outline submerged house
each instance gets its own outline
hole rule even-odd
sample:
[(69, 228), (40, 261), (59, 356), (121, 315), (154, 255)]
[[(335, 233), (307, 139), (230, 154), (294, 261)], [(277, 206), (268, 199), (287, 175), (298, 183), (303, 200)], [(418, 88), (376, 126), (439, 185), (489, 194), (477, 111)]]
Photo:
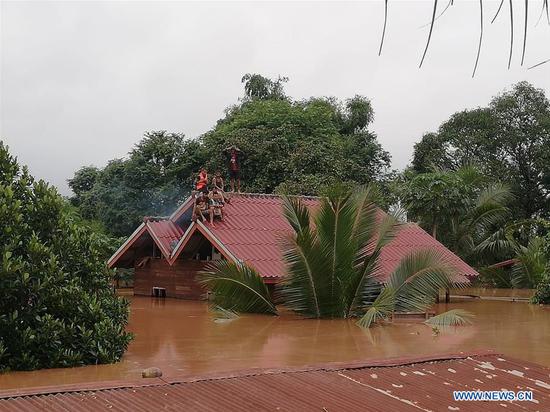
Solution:
[[(197, 283), (197, 275), (211, 260), (224, 259), (243, 262), (257, 270), (268, 285), (277, 284), (285, 275), (285, 266), (280, 248), (280, 238), (292, 230), (283, 215), (281, 197), (276, 195), (252, 194), (233, 194), (230, 203), (224, 206), (225, 221), (215, 221), (215, 226), (192, 220), (193, 198), (188, 198), (171, 216), (164, 218), (147, 218), (108, 261), (109, 267), (134, 268), (134, 295), (152, 295), (153, 288), (161, 288), (170, 297), (189, 299), (204, 299), (207, 292)], [(426, 249), (438, 251), (456, 270), (458, 276), (465, 281), (478, 275), (476, 271), (417, 225), (409, 222), (400, 229), (393, 240), (382, 249), (378, 277), (382, 283), (391, 273), (402, 258), (411, 252)], [(319, 198), (303, 196), (302, 200), (306, 206), (315, 209), (319, 203)]]

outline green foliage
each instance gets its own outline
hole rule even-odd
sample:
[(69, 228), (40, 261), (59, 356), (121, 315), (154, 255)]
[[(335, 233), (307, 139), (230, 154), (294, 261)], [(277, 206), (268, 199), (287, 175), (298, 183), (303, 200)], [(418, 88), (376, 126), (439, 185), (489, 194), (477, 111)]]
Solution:
[(89, 167), (84, 167), (77, 171), (73, 179), (69, 180), (69, 184), (75, 195), (71, 200), (79, 209), (83, 217), (98, 221), (114, 236), (125, 236), (131, 233), (145, 215), (168, 215), (190, 192), (193, 172), (203, 163), (200, 146), (194, 141), (185, 140), (183, 135), (161, 131), (146, 133), (144, 137), (130, 153), (128, 159), (117, 159), (110, 161), (104, 169), (100, 170)]
[(222, 152), (225, 147), (235, 144), (246, 154), (241, 172), (246, 191), (265, 193), (277, 192), (282, 193), (318, 194), (320, 190), (340, 181), (362, 184), (382, 179), (389, 168), (390, 158), (377, 141), (375, 135), (366, 130), (373, 117), (370, 101), (357, 95), (343, 106), (334, 99), (313, 98), (305, 101), (297, 102), (286, 99), (252, 100), (232, 109), (218, 124), (214, 129), (202, 136), (201, 140), (207, 161), (208, 170), (225, 169), (225, 159)]
[(461, 309), (451, 309), (451, 310), (444, 312), (433, 317), (428, 320), (424, 323), (437, 327), (462, 326), (467, 325), (472, 323), (473, 314), (465, 310)]
[(0, 142), (0, 269), (0, 370), (24, 370), (114, 362), (120, 359), (132, 337), (125, 330), (128, 314), (128, 302), (115, 296), (111, 284), (111, 272), (105, 267), (105, 256), (111, 251), (110, 240), (77, 218), (58, 193), (42, 181), (35, 181), (25, 168), (21, 169), (4, 144)]
[(344, 181), (351, 185), (364, 184), (371, 182), (386, 184), (391, 157), (381, 146), (373, 133), (367, 130), (374, 117), (370, 100), (361, 96), (355, 96), (342, 103), (333, 98), (313, 98), (303, 101), (294, 101), (284, 95), (283, 86), (287, 78), (271, 80), (256, 74), (244, 75), (245, 97), (238, 105), (232, 106), (210, 131), (197, 139), (185, 140), (183, 135), (164, 132), (148, 132), (130, 153), (128, 159), (113, 159), (102, 171), (87, 166), (79, 170), (69, 182), (75, 194), (72, 200), (85, 218), (98, 220), (115, 236), (129, 235), (144, 215), (161, 215), (170, 213), (191, 190), (194, 174), (204, 165), (212, 173), (217, 170), (224, 172), (228, 167), (224, 149), (234, 144), (244, 152), (241, 173), (243, 191), (264, 193), (317, 194), (338, 181)]
[(367, 328), (376, 322), (387, 318), (394, 312), (423, 312), (433, 305), (439, 290), (459, 285), (455, 284), (452, 279), (454, 271), (439, 254), (427, 250), (412, 253), (402, 259), (379, 295), (367, 308), (366, 312), (358, 322), (359, 326)]
[(245, 312), (252, 313), (266, 313), (277, 314), (277, 311), (264, 281), (255, 270), (244, 264), (231, 262), (226, 260), (222, 260), (218, 262), (210, 264), (200, 275), (200, 282), (204, 285), (208, 287), (213, 294), (212, 300), (215, 305), (227, 311)]
[(454, 171), (437, 171), (413, 175), (403, 186), (401, 194), (409, 218), (416, 221), (450, 249), (471, 263), (479, 263), (484, 261), (498, 259), (499, 253), (509, 250), (507, 241), (503, 243), (500, 231), (510, 218), (510, 213), (507, 206), (513, 199), (509, 189), (502, 184), (492, 183), (475, 168), (471, 166), (464, 166)]
[(511, 89), (493, 98), (488, 107), (462, 111), (454, 114), (451, 118), (440, 126), (438, 133), (425, 135), (420, 143), (415, 146), (413, 165), (415, 171), (423, 173), (435, 167), (444, 168), (456, 168), (464, 164), (473, 163), (478, 164), (484, 174), (509, 185), (516, 196), (512, 210), (514, 219), (528, 218), (539, 216), (549, 216), (550, 207), (550, 103), (543, 90), (537, 88), (526, 82), (519, 82)]
[(283, 250), (283, 255), (286, 261), (289, 275), (283, 284), (282, 295), (286, 306), (297, 312), (309, 317), (350, 317), (359, 312), (375, 298), (380, 288), (375, 276), (380, 249), (391, 240), (398, 223), (394, 217), (388, 215), (380, 217), (380, 211), (373, 202), (378, 196), (372, 187), (353, 193), (337, 185), (321, 202), (319, 210), (312, 220), (306, 206), (295, 198), (286, 198), (284, 204), (284, 213), (294, 231), (293, 235), (287, 238)]
[[(376, 206), (377, 193), (373, 187), (354, 192), (340, 185), (332, 187), (321, 201), (321, 206), (313, 218), (308, 208), (299, 198), (289, 196), (284, 198), (283, 209), (286, 218), (293, 231), (284, 241), (282, 246), (288, 274), (280, 288), (280, 296), (284, 305), (295, 312), (311, 318), (346, 318), (364, 315), (357, 324), (366, 327), (396, 311), (425, 310), (433, 304), (439, 289), (453, 286), (452, 276), (454, 272), (444, 261), (440, 255), (427, 251), (411, 254), (401, 261), (386, 285), (381, 285), (377, 278), (381, 249), (391, 241), (399, 224), (395, 217), (383, 214)], [(273, 301), (259, 275), (246, 265), (223, 261), (214, 265), (204, 273), (202, 282), (213, 291), (215, 304), (225, 309), (246, 312), (277, 313)]]
[(284, 91), (283, 84), (287, 82), (288, 78), (279, 76), (275, 81), (258, 74), (247, 73), (241, 78), (241, 83), (244, 83), (245, 96), (250, 99), (282, 99), (286, 98)]
[(537, 286), (534, 294), (531, 299), (531, 303), (538, 304), (550, 304), (550, 270), (548, 270), (540, 281)]
[(545, 249), (546, 245), (544, 239), (539, 237), (533, 237), (527, 246), (518, 245), (516, 256), (517, 263), (514, 264), (511, 271), (511, 283), (513, 287), (520, 288), (535, 288), (538, 284), (542, 282), (550, 263), (550, 261)]

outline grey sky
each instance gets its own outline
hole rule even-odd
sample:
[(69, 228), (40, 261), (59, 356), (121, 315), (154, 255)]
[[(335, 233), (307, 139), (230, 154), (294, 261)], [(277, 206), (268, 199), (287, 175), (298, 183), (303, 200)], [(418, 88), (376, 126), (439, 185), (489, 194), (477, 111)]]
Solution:
[(402, 168), (410, 161), (413, 145), (425, 131), (432, 131), (454, 111), (487, 104), (491, 97), (519, 80), (527, 80), (550, 93), (550, 63), (530, 71), (526, 68), (550, 57), (550, 27), (542, 22), (535, 27), (542, 1), (532, 1), (525, 68), (520, 68), (523, 2), (515, 2), (516, 22), (513, 68), (507, 71), (509, 27), (507, 8), (493, 25), (488, 24), (500, 2), (485, 1), (485, 37), (478, 74), (471, 78), (479, 33), (479, 6), (477, 1), (457, 1), (437, 23), (423, 69), (417, 69), (429, 28), (418, 28), (430, 20), (432, 1), (390, 1), (387, 37), (381, 58), (377, 54), (383, 16), (383, 0), (367, 2), (244, 3), (112, 2), (1, 2), (0, 136), (36, 176), (50, 181), (68, 195), (66, 181), (82, 164), (102, 166), (110, 159), (124, 156), (146, 130), (180, 131), (193, 138), (210, 129), (226, 107), (242, 96), (241, 76), (251, 71), (269, 76), (288, 75), (287, 94), (297, 99), (313, 96), (335, 96), (343, 99), (358, 93), (370, 97), (376, 113), (372, 129), (393, 158), (393, 167)]

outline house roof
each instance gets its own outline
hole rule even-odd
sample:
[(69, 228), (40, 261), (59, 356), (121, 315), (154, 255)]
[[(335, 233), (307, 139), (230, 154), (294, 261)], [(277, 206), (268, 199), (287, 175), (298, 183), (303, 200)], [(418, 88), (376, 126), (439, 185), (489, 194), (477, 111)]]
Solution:
[[(549, 368), (487, 352), (422, 357), (374, 360), (342, 364), (327, 364), (301, 368), (271, 369), (255, 369), (222, 374), (188, 377), (164, 377), (135, 381), (103, 382), (30, 389), (0, 391), (0, 411), (64, 410), (85, 411), (110, 410), (114, 411), (187, 410), (215, 411), (221, 409), (229, 411), (255, 410), (346, 411), (490, 411), (515, 410), (528, 411), (547, 410), (550, 403)], [(532, 391), (533, 401), (512, 401), (474, 402), (454, 401), (453, 390), (490, 391)]]
[(170, 220), (150, 218), (145, 221), (146, 227), (159, 248), (160, 248), (164, 257), (168, 259), (170, 258), (172, 251), (184, 232), (182, 228)]
[[(282, 237), (292, 232), (282, 212), (282, 197), (275, 195), (251, 194), (232, 194), (231, 201), (225, 205), (224, 212), (226, 219), (222, 222), (216, 221), (215, 225), (187, 223), (187, 230), (178, 232), (172, 227), (170, 231), (172, 236), (180, 236), (174, 243), (175, 237), (170, 238), (169, 245), (176, 245), (170, 249), (171, 253), (168, 259), (171, 264), (176, 260), (183, 248), (188, 237), (198, 230), (215, 245), (228, 258), (241, 261), (253, 267), (268, 281), (276, 281), (285, 275), (285, 266), (280, 247)], [(473, 277), (478, 275), (476, 271), (417, 225), (409, 222), (400, 229), (393, 240), (382, 249), (378, 276), (383, 281), (389, 276), (403, 257), (412, 252), (423, 250), (432, 250), (438, 253), (457, 270), (457, 281), (465, 281), (465, 277)], [(192, 206), (193, 202), (187, 199), (171, 216), (169, 221), (164, 221), (166, 225), (170, 222), (179, 229), (182, 217)], [(320, 198), (304, 196), (300, 198), (306, 206), (314, 210), (319, 206)], [(116, 259), (110, 259), (110, 266), (116, 265)]]
[(109, 267), (114, 267), (129, 249), (141, 240), (144, 236), (149, 235), (160, 250), (165, 259), (169, 260), (171, 256), (172, 251), (184, 233), (183, 229), (171, 220), (164, 218), (154, 218), (146, 217), (143, 222), (136, 230), (111, 257), (107, 262)]

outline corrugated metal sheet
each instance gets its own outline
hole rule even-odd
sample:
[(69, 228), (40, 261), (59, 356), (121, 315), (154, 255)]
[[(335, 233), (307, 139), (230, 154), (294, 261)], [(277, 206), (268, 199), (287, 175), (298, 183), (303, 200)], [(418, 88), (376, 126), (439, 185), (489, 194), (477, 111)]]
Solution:
[[(151, 381), (104, 383), (88, 385), (26, 390), (18, 392), (0, 391), (0, 411), (28, 411), (41, 410), (96, 411), (100, 410), (125, 411), (182, 410), (219, 411), (265, 411), (444, 411), (550, 411), (550, 369), (498, 355), (466, 355), (462, 354), (425, 358), (384, 360), (342, 365), (327, 365), (307, 368), (278, 370), (251, 370), (220, 376), (208, 376), (180, 379), (155, 379)], [(533, 391), (534, 401), (461, 402), (453, 400), (452, 390), (528, 390)]]
[(169, 257), (172, 250), (184, 233), (183, 229), (170, 220), (147, 220), (146, 225), (147, 229), (153, 238), (157, 241), (158, 245), (168, 256), (164, 257)]
[[(282, 198), (275, 195), (233, 194), (230, 202), (224, 208), (225, 218), (224, 222), (216, 222), (215, 227), (206, 224), (208, 229), (227, 249), (235, 257), (254, 267), (264, 278), (277, 278), (285, 276), (285, 267), (281, 251), (281, 239), (291, 233), (291, 229), (282, 213)], [(457, 269), (458, 275), (457, 280), (464, 280), (464, 276), (469, 277), (477, 276), (477, 272), (422, 229), (414, 224), (407, 224), (400, 229), (395, 238), (383, 249), (380, 259), (379, 277), (383, 282), (395, 268), (400, 260), (406, 255), (414, 251), (431, 250), (438, 252)], [(178, 255), (170, 256), (174, 247), (183, 236), (184, 230), (176, 223), (185, 211), (185, 207), (192, 207), (192, 202), (188, 200), (172, 215), (171, 220), (152, 218), (145, 218), (146, 229), (159, 245), (165, 257), (173, 264)], [(303, 197), (302, 201), (314, 211), (319, 205), (319, 198)], [(116, 266), (116, 260), (122, 256), (124, 250), (119, 252), (110, 261), (110, 265)], [(128, 244), (127, 248), (142, 235), (138, 234)]]
[[(217, 222), (214, 228), (209, 228), (214, 235), (238, 258), (251, 265), (264, 277), (284, 277), (285, 267), (281, 252), (281, 239), (291, 233), (291, 229), (282, 213), (282, 198), (274, 195), (251, 195), (233, 195), (230, 203), (224, 207), (226, 218), (224, 222)], [(380, 259), (379, 277), (382, 281), (386, 279), (404, 256), (412, 252), (422, 250), (432, 250), (441, 254), (443, 258), (456, 268), (459, 275), (456, 280), (465, 281), (464, 276), (469, 277), (477, 276), (477, 272), (439, 242), (415, 224), (408, 224), (401, 228), (394, 239), (383, 249)], [(314, 211), (319, 205), (319, 198), (304, 198), (303, 202)]]

